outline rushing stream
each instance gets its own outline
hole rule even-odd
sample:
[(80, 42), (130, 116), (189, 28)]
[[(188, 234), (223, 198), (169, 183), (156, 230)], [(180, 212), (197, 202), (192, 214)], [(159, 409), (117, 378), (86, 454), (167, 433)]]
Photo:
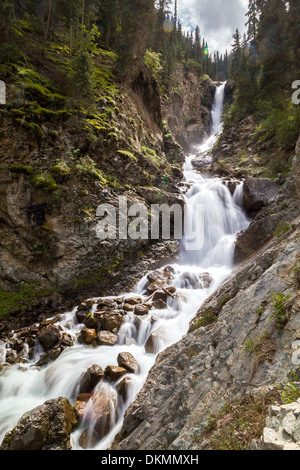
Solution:
[[(189, 324), (203, 303), (231, 273), (235, 239), (238, 232), (244, 229), (249, 224), (241, 207), (242, 183), (238, 184), (233, 195), (222, 179), (204, 176), (193, 169), (192, 161), (195, 155), (185, 157), (184, 173), (187, 189), (185, 195), (187, 210), (187, 216), (193, 223), (196, 215), (202, 219), (197, 221), (203, 229), (202, 243), (190, 250), (185, 239), (182, 242), (180, 263), (172, 265), (172, 284), (177, 290), (177, 296), (168, 298), (167, 309), (159, 310), (152, 309), (147, 316), (140, 317), (138, 328), (133, 312), (129, 312), (120, 330), (118, 343), (114, 346), (100, 346), (96, 348), (78, 343), (77, 339), (82, 327), (76, 320), (76, 307), (72, 312), (67, 312), (59, 322), (61, 327), (74, 338), (75, 345), (66, 349), (53, 363), (41, 369), (35, 366), (42, 352), (37, 344), (34, 358), (27, 364), (12, 366), (0, 376), (0, 444), (6, 432), (12, 429), (23, 414), (51, 398), (66, 397), (74, 404), (74, 392), (83, 373), (95, 363), (104, 369), (109, 365), (117, 365), (118, 354), (122, 352), (131, 352), (139, 366), (139, 373), (128, 374), (129, 382), (127, 395), (124, 401), (117, 392), (117, 383), (102, 381), (97, 387), (102, 394), (110, 396), (110, 432), (95, 445), (91, 441), (87, 448), (102, 450), (106, 449), (111, 445), (116, 434), (121, 428), (125, 412), (145, 383), (149, 370), (154, 364), (158, 353), (182, 338), (189, 328)], [(212, 114), (212, 134), (199, 148), (199, 152), (205, 152), (213, 146), (219, 133), (222, 129), (222, 112), (225, 83), (217, 88)], [(72, 435), (72, 449), (81, 449), (79, 438), (86, 429), (88, 438), (93, 436), (93, 407), (88, 402), (85, 414), (79, 426)], [(149, 283), (146, 272), (132, 292), (123, 295), (124, 299), (138, 295), (145, 299), (150, 296), (145, 289)], [(145, 343), (154, 330), (160, 332), (156, 346), (155, 354), (145, 353)], [(211, 282), (206, 284), (202, 282), (204, 272)], [(200, 212), (196, 210), (199, 206), (203, 208)]]

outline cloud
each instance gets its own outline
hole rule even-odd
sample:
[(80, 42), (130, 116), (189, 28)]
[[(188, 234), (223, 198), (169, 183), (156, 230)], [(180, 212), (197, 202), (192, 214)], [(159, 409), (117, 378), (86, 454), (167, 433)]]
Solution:
[(178, 0), (178, 16), (181, 21), (184, 30), (189, 31), (193, 31), (198, 24), (201, 34), (208, 43), (209, 48), (211, 52), (218, 50), (223, 54), (226, 50), (231, 51), (232, 36), (237, 27), (243, 33), (246, 29), (245, 27), (246, 19), (245, 15), (248, 9), (248, 0)]

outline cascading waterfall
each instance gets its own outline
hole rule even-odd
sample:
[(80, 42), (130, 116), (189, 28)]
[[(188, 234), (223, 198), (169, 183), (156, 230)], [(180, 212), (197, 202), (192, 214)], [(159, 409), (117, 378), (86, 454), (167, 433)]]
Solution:
[[(160, 351), (180, 340), (189, 328), (189, 324), (202, 304), (220, 285), (231, 273), (235, 238), (238, 232), (246, 227), (248, 223), (241, 206), (242, 198), (242, 184), (238, 184), (233, 196), (222, 179), (205, 177), (195, 171), (192, 165), (193, 156), (187, 156), (184, 168), (185, 181), (189, 188), (185, 195), (187, 214), (192, 234), (194, 222), (203, 232), (198, 243), (191, 244), (190, 233), (186, 233), (183, 242), (180, 262), (170, 267), (172, 274), (171, 284), (176, 288), (177, 295), (167, 299), (167, 308), (150, 310), (148, 315), (137, 318), (133, 312), (129, 312), (120, 330), (118, 343), (114, 346), (101, 346), (93, 348), (78, 343), (77, 338), (82, 326), (78, 324), (76, 317), (76, 309), (65, 314), (59, 323), (63, 330), (72, 336), (75, 342), (75, 346), (67, 348), (53, 363), (41, 369), (35, 365), (41, 354), (37, 343), (35, 355), (27, 364), (12, 366), (0, 376), (0, 443), (8, 430), (12, 429), (23, 414), (51, 398), (62, 396), (68, 397), (73, 405), (80, 378), (85, 371), (95, 363), (104, 369), (109, 365), (117, 365), (118, 354), (122, 352), (131, 352), (140, 367), (138, 373), (128, 375), (127, 393), (125, 399), (117, 392), (120, 380), (114, 383), (101, 381), (87, 405), (85, 413), (80, 425), (72, 435), (72, 449), (81, 449), (81, 437), (85, 432), (86, 449), (104, 450), (110, 446), (121, 427), (125, 411), (141, 389)], [(212, 131), (210, 137), (198, 148), (201, 153), (211, 148), (222, 128), (222, 112), (225, 82), (217, 88), (212, 114)], [(96, 401), (97, 391), (103, 396), (110, 395), (109, 409), (102, 420), (98, 421), (92, 401)], [(124, 299), (138, 295), (144, 299), (150, 295), (145, 291), (149, 283), (146, 273), (141, 279), (133, 292), (123, 295)], [(145, 343), (153, 331), (157, 332), (154, 354), (146, 353)], [(0, 355), (5, 356), (5, 345), (0, 345)]]

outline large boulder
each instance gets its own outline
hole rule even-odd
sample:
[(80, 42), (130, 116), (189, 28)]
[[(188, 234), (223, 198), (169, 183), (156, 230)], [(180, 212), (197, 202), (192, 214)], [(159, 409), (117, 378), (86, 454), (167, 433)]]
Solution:
[(55, 344), (57, 344), (61, 336), (60, 328), (55, 325), (51, 324), (43, 327), (38, 333), (37, 337), (42, 346), (45, 351), (47, 351), (52, 348)]
[(258, 213), (262, 208), (270, 204), (275, 201), (276, 197), (279, 195), (280, 187), (274, 180), (266, 178), (247, 178), (244, 184), (243, 200), (243, 204), (245, 209), (249, 215), (254, 215)]
[(90, 392), (94, 389), (99, 382), (104, 376), (104, 372), (102, 368), (98, 365), (94, 365), (90, 367), (89, 367), (86, 372), (83, 373), (80, 379), (79, 388), (79, 393), (82, 394)]
[(136, 361), (134, 357), (131, 353), (127, 352), (121, 352), (123, 353), (119, 353), (117, 360), (119, 367), (126, 369), (129, 373), (138, 373), (139, 369), (138, 363)]
[(22, 416), (14, 429), (6, 434), (2, 443), (0, 450), (71, 450), (70, 435), (74, 427), (77, 423), (75, 412), (68, 399), (60, 397), (61, 398), (54, 399), (47, 401), (42, 405), (35, 408)]

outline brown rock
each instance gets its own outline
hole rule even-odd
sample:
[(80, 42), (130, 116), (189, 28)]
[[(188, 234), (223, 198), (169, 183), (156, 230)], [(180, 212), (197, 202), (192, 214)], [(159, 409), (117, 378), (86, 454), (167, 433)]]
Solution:
[(114, 346), (117, 342), (118, 340), (118, 336), (111, 332), (107, 331), (101, 331), (98, 333), (97, 340), (98, 344), (101, 345), (110, 346)]
[(119, 367), (121, 367), (127, 370), (128, 372), (133, 373), (138, 373), (139, 369), (138, 363), (136, 361), (134, 357), (131, 353), (127, 352), (124, 352), (119, 354), (117, 360)]
[(105, 373), (105, 377), (109, 379), (110, 380), (115, 381), (119, 380), (122, 376), (127, 374), (128, 372), (125, 368), (116, 366), (108, 365), (110, 366), (107, 366), (104, 373)]
[(90, 344), (96, 340), (97, 338), (97, 333), (95, 329), (83, 328), (85, 329), (81, 330), (81, 334), (85, 343)]
[(164, 335), (163, 330), (159, 328), (151, 333), (145, 345), (145, 349), (146, 353), (152, 354), (156, 354), (160, 349), (162, 343), (164, 339)]
[(91, 392), (96, 386), (103, 377), (104, 376), (104, 372), (102, 368), (98, 365), (94, 365), (89, 368), (88, 368), (86, 372), (82, 374), (81, 379), (80, 377), (79, 392), (81, 394)]
[(161, 299), (159, 299), (155, 301), (152, 304), (153, 308), (158, 310), (162, 310), (167, 308), (167, 306), (166, 302)]
[(151, 306), (147, 304), (138, 304), (140, 305), (136, 305), (134, 312), (135, 315), (148, 315), (149, 311), (151, 308)]
[(43, 327), (38, 333), (37, 337), (43, 348), (46, 351), (53, 347), (59, 340), (61, 336), (60, 330), (58, 326), (50, 324), (50, 325)]

